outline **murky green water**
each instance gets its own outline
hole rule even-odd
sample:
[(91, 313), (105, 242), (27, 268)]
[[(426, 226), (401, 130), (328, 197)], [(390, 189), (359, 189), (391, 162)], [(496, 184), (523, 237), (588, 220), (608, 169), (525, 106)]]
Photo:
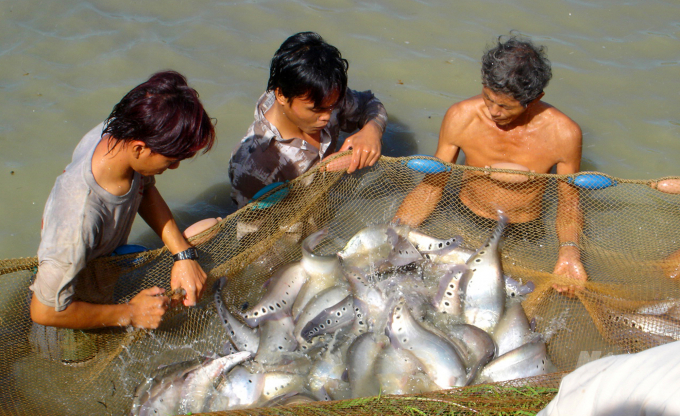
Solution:
[[(72, 151), (82, 135), (108, 115), (113, 105), (130, 89), (156, 71), (169, 68), (182, 72), (199, 92), (210, 115), (217, 119), (218, 144), (211, 152), (157, 178), (157, 185), (183, 226), (206, 216), (224, 214), (231, 210), (227, 172), (228, 157), (251, 123), (254, 103), (266, 86), (269, 60), (284, 38), (303, 29), (316, 31), (341, 50), (350, 63), (350, 86), (355, 89), (372, 89), (384, 103), (391, 118), (384, 153), (393, 156), (434, 152), (442, 116), (450, 104), (480, 92), (479, 62), (483, 49), (499, 35), (514, 29), (547, 46), (554, 76), (544, 98), (581, 124), (584, 133), (583, 170), (599, 170), (623, 178), (646, 179), (679, 174), (675, 163), (680, 154), (680, 42), (680, 5), (676, 0), (589, 1), (487, 0), (471, 2), (444, 0), (388, 0), (162, 1), (0, 0), (0, 258), (34, 256), (39, 245), (42, 208), (56, 177), (70, 161)], [(156, 246), (160, 242), (139, 219), (130, 240)]]

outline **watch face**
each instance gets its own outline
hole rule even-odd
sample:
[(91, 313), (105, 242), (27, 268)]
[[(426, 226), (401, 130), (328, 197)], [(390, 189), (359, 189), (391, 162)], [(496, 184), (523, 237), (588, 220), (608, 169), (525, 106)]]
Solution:
[(174, 261), (186, 260), (187, 259), (194, 260), (198, 260), (198, 252), (196, 248), (195, 247), (191, 247), (187, 249), (174, 255), (173, 256)]

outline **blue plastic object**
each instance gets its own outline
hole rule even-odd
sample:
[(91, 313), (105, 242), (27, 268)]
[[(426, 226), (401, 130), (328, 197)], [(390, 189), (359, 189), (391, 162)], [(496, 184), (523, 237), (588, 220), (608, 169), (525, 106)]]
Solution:
[[(279, 190), (262, 200), (256, 203), (251, 209), (262, 209), (267, 208), (272, 206), (287, 196), (290, 190), (286, 185)], [(252, 202), (256, 200), (270, 191), (286, 184), (283, 182), (277, 182), (268, 185), (258, 191), (250, 201)]]
[[(423, 173), (430, 174), (435, 173), (446, 172), (451, 170), (451, 168), (440, 161), (431, 159), (411, 159), (406, 162), (406, 166), (416, 171)], [(421, 156), (432, 157), (427, 155), (414, 155), (417, 156)]]
[(129, 245), (124, 245), (120, 246), (113, 251), (112, 256), (123, 255), (137, 253), (141, 252), (148, 251), (148, 248), (145, 247), (140, 245), (128, 244)]
[(573, 178), (569, 178), (569, 182), (579, 187), (590, 190), (603, 189), (617, 184), (617, 182), (605, 176), (598, 174), (582, 174)]

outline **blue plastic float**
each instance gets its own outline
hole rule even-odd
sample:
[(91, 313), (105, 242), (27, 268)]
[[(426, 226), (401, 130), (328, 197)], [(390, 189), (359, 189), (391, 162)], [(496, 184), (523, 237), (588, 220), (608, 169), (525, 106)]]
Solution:
[[(451, 170), (450, 166), (446, 166), (443, 162), (437, 160), (420, 158), (411, 159), (406, 162), (406, 166), (418, 172), (429, 174), (435, 173), (446, 172)], [(414, 155), (416, 156), (429, 157), (433, 157), (428, 155)]]
[(130, 244), (120, 246), (113, 251), (111, 255), (114, 256), (124, 255), (148, 251), (148, 248), (140, 245)]
[(568, 181), (581, 188), (591, 190), (603, 189), (617, 184), (617, 182), (603, 175), (597, 174), (582, 174), (568, 179)]
[[(262, 209), (267, 208), (272, 206), (287, 196), (290, 190), (289, 187), (286, 186), (278, 191), (267, 197), (261, 201), (257, 202), (251, 209)], [(285, 182), (277, 182), (268, 185), (258, 191), (249, 202), (253, 202), (270, 191), (279, 187), (286, 184)]]

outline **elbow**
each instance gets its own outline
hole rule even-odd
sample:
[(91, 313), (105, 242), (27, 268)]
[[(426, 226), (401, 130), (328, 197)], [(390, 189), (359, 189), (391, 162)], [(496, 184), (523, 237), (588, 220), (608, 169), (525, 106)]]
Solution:
[(46, 326), (56, 326), (56, 318), (55, 320), (56, 311), (51, 307), (45, 305), (40, 302), (34, 295), (31, 301), (30, 310), (30, 315), (31, 319), (34, 323)]

